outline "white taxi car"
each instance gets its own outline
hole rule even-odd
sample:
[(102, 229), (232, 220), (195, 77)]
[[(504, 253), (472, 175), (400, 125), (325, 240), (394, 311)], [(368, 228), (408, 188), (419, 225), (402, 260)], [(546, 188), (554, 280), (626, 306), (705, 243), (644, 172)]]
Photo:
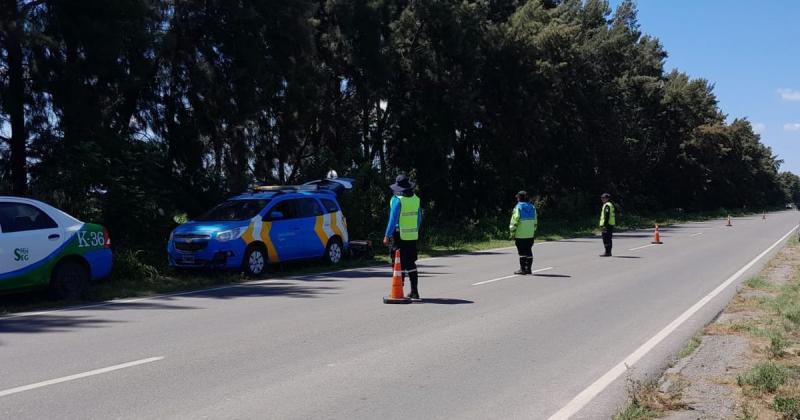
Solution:
[(0, 196), (0, 293), (49, 287), (53, 296), (60, 298), (76, 298), (86, 289), (90, 281), (108, 276), (111, 272), (112, 258), (109, 235), (102, 225), (84, 223), (58, 209), (39, 201), (18, 197)]

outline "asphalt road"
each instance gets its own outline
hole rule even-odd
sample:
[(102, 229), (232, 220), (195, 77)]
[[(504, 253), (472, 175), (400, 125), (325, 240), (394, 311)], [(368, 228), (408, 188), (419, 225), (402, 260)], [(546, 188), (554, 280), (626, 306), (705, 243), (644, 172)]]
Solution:
[[(720, 220), (662, 228), (663, 245), (650, 246), (651, 231), (631, 232), (615, 235), (615, 258), (599, 258), (602, 247), (599, 237), (536, 244), (534, 269), (544, 270), (534, 276), (508, 277), (517, 267), (515, 251), (506, 249), (420, 261), (422, 304), (386, 305), (381, 302), (390, 285), (390, 267), (359, 269), (330, 274), (271, 280), (176, 295), (115, 302), (88, 307), (0, 318), (0, 418), (10, 419), (514, 419), (575, 418), (609, 418), (624, 401), (625, 377), (655, 374), (698, 328), (710, 321), (735, 291), (735, 286), (757, 270), (779, 247), (778, 241), (798, 225), (800, 212), (788, 211), (761, 217), (735, 218), (730, 229)], [(625, 361), (635, 361), (628, 372), (613, 371)], [(748, 264), (776, 243), (760, 260)]]

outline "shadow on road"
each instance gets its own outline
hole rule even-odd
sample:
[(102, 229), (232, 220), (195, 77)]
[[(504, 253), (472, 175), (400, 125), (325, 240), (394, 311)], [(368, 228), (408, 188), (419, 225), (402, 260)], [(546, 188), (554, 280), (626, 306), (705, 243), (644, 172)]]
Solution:
[(640, 259), (643, 257), (639, 256), (615, 256), (613, 258), (633, 259)]
[(468, 300), (446, 298), (423, 298), (420, 303), (431, 304), (453, 305), (462, 304), (471, 304), (475, 302)]
[(537, 273), (533, 275), (536, 277), (540, 277), (559, 278), (570, 278), (573, 276), (562, 274), (543, 274)]
[[(296, 298), (313, 298), (338, 290), (339, 287), (305, 284), (301, 281), (293, 282), (286, 281), (257, 284), (237, 284), (185, 293), (178, 296), (166, 296), (147, 298), (147, 301), (124, 302), (120, 301), (101, 302), (61, 309), (54, 312), (0, 318), (0, 340), (4, 334), (62, 332), (83, 328), (95, 328), (108, 327), (124, 321), (104, 319), (103, 314), (113, 311), (126, 310), (174, 311), (197, 310), (205, 309), (194, 300), (189, 303), (185, 299), (213, 299), (224, 300), (281, 296)], [(91, 315), (75, 315), (81, 311), (91, 311)]]

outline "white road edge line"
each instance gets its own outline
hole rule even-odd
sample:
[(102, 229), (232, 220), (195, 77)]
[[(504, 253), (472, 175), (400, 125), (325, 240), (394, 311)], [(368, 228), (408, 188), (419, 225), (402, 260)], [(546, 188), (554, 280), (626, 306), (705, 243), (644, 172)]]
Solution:
[[(473, 284), (471, 285), (476, 286), (490, 283), (503, 280), (512, 278), (519, 277), (519, 275), (508, 275), (510, 276), (506, 276), (490, 280), (479, 282)], [(553, 267), (548, 267), (540, 269), (534, 270), (533, 269), (532, 274), (533, 274), (553, 269)]]
[(690, 237), (694, 237), (699, 236), (704, 234), (704, 232), (699, 232), (697, 233), (691, 234)]
[(153, 357), (125, 363), (81, 373), (45, 381), (0, 391), (0, 397), (4, 397), (10, 395), (60, 383), (102, 374), (118, 370), (153, 362), (162, 360), (165, 357)]
[(561, 420), (568, 419), (582, 409), (607, 387), (625, 372), (628, 368), (636, 363), (650, 351), (705, 305), (729, 286), (767, 254), (793, 233), (799, 227), (795, 226), (791, 230), (731, 276), (721, 284), (665, 327), (632, 353), (576, 396), (557, 412), (548, 418), (551, 420)]
[(646, 248), (651, 247), (658, 245), (659, 244), (650, 244), (642, 246), (641, 246), (629, 249), (627, 250), (632, 251), (633, 251)]

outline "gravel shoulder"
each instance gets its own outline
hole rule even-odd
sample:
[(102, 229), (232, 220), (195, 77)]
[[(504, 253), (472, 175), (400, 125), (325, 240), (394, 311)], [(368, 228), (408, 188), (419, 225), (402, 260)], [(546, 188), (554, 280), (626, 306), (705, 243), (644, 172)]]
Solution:
[(629, 387), (631, 402), (618, 413), (615, 419), (639, 419), (662, 418), (670, 420), (719, 419), (800, 419), (800, 245), (794, 236), (770, 262), (759, 275), (748, 280), (737, 295), (717, 318), (688, 343), (669, 369), (658, 379), (649, 384), (638, 382), (631, 383)]

